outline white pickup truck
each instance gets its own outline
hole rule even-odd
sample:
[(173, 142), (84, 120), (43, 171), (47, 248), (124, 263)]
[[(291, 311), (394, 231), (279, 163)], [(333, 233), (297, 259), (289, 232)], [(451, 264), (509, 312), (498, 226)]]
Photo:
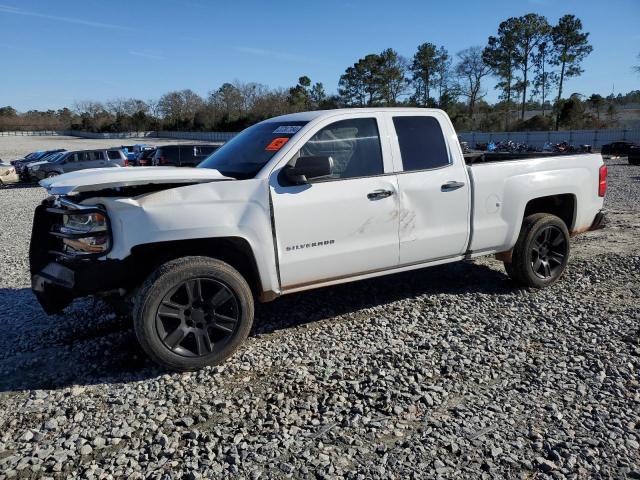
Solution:
[(570, 235), (602, 226), (607, 171), (600, 155), (488, 154), (464, 157), (451, 122), (445, 113), (436, 109), (384, 108), (304, 112), (268, 119), (243, 131), (195, 168), (155, 167), (85, 170), (41, 181), (51, 195), (36, 209), (30, 251), (33, 290), (47, 314), (59, 312), (78, 296), (99, 295), (120, 298), (131, 307), (135, 331), (144, 350), (157, 363), (174, 370), (192, 370), (227, 359), (250, 333), (254, 315), (254, 299), (267, 302), (284, 294), (492, 254), (504, 261), (508, 275), (521, 286), (544, 287), (557, 281), (568, 263)]

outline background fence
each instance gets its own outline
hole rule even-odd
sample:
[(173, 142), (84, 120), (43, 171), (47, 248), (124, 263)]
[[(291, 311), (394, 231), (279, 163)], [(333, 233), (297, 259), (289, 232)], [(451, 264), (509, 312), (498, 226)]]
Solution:
[(627, 141), (640, 143), (640, 128), (635, 129), (580, 130), (552, 131), (499, 132), (465, 132), (459, 133), (460, 138), (468, 143), (471, 148), (474, 148), (476, 144), (481, 143), (495, 142), (508, 140), (533, 146), (541, 149), (547, 141), (554, 144), (565, 141), (576, 146), (586, 144), (590, 145), (594, 148), (598, 149), (604, 144), (617, 141)]
[(226, 142), (238, 133), (230, 132), (189, 132), (167, 131), (157, 131), (155, 136), (161, 138), (185, 139), (215, 142)]
[(238, 133), (231, 132), (192, 132), (170, 131), (150, 131), (128, 132), (118, 132), (100, 133), (72, 130), (63, 130), (61, 131), (0, 131), (0, 136), (59, 136), (61, 135), (92, 139), (122, 139), (145, 138), (164, 138), (193, 140), (215, 142), (226, 142)]
[[(598, 149), (604, 144), (617, 141), (627, 141), (640, 143), (640, 128), (633, 129), (579, 130), (549, 131), (501, 132), (465, 132), (459, 133), (460, 138), (468, 143), (472, 149), (479, 143), (484, 143), (510, 140), (540, 148), (547, 142), (558, 143), (565, 141), (574, 145), (588, 144), (594, 148)], [(226, 142), (238, 133), (230, 132), (197, 132), (163, 131), (122, 132), (108, 133), (99, 133), (71, 130), (69, 131), (22, 131), (0, 132), (0, 136), (41, 136), (66, 135), (94, 139), (122, 139), (145, 138), (165, 138), (204, 141), (211, 142)]]
[(67, 132), (67, 135), (84, 138), (95, 139), (119, 139), (136, 138), (155, 137), (157, 136), (155, 131), (126, 132), (120, 132), (98, 133), (89, 132), (83, 131), (72, 130)]
[(41, 131), (0, 131), (0, 137), (5, 136), (52, 136), (67, 135), (70, 133), (67, 131), (55, 131), (43, 130)]

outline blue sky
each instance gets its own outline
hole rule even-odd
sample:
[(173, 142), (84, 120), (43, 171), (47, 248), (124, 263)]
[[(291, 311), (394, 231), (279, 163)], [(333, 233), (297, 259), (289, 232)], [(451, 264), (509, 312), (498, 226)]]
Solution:
[[(500, 20), (530, 12), (543, 14), (553, 23), (566, 12), (577, 15), (590, 35), (594, 51), (584, 64), (585, 73), (565, 86), (569, 92), (609, 94), (614, 87), (616, 93), (640, 88), (640, 76), (632, 71), (640, 51), (640, 0), (485, 0), (385, 1), (371, 0), (279, 1), (123, 0), (0, 0), (0, 105), (11, 105), (19, 110), (55, 108), (72, 105), (74, 100), (105, 100), (118, 97), (155, 98), (170, 90), (190, 88), (203, 95), (227, 81), (238, 80), (259, 82), (272, 87), (287, 87), (295, 84), (299, 76), (305, 74), (323, 83), (329, 93), (335, 92), (340, 74), (361, 56), (391, 47), (410, 58), (419, 44), (427, 41), (445, 46), (452, 54), (471, 45), (485, 45), (488, 36), (495, 33)], [(491, 85), (487, 83), (490, 100), (496, 97)]]

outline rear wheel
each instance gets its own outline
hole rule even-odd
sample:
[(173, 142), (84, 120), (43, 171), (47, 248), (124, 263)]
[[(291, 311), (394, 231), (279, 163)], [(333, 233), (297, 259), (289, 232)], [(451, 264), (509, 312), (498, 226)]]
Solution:
[(133, 315), (136, 335), (142, 347), (152, 360), (166, 368), (178, 371), (195, 370), (205, 366), (220, 363), (233, 354), (249, 334), (253, 322), (254, 310), (253, 298), (250, 288), (240, 273), (224, 262), (206, 257), (185, 257), (165, 263), (148, 278), (137, 294)]
[(541, 288), (548, 286), (556, 282), (561, 276), (567, 266), (570, 249), (569, 233), (565, 224), (561, 219), (551, 214), (540, 213), (529, 216), (524, 219), (519, 237), (513, 250), (511, 262), (505, 262), (505, 269), (510, 278), (519, 284), (530, 287)]
[(54, 177), (59, 175), (59, 173), (57, 172), (49, 172), (51, 173), (47, 173), (46, 178), (49, 178)]

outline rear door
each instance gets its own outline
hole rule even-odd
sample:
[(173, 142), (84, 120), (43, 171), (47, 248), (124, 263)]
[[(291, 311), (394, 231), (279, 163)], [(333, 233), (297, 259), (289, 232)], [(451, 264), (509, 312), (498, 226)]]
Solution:
[[(449, 147), (453, 142), (446, 142), (443, 131), (448, 131), (445, 118), (434, 115), (417, 115), (412, 112), (402, 113), (387, 113), (388, 125), (393, 134), (391, 143), (398, 175), (400, 206), (399, 231), (400, 251), (400, 264), (404, 265), (436, 260), (463, 254), (468, 245), (470, 217), (470, 187), (465, 165), (459, 153), (449, 151)], [(455, 140), (455, 133), (450, 133)]]
[(86, 152), (76, 152), (71, 154), (65, 159), (64, 168), (65, 173), (74, 171), (79, 170), (83, 168), (84, 154)]
[(309, 284), (338, 279), (395, 267), (398, 263), (398, 212), (397, 181), (393, 169), (382, 114), (350, 114), (330, 118), (300, 139), (300, 146), (288, 159), (291, 164), (299, 156), (330, 156), (335, 166), (331, 175), (303, 185), (288, 185), (279, 168), (273, 171), (270, 180), (281, 284), (284, 289), (301, 288)]
[(94, 151), (88, 152), (88, 165), (84, 168), (103, 168), (111, 165), (107, 165), (107, 159), (105, 155), (105, 152), (100, 150), (101, 151)]

